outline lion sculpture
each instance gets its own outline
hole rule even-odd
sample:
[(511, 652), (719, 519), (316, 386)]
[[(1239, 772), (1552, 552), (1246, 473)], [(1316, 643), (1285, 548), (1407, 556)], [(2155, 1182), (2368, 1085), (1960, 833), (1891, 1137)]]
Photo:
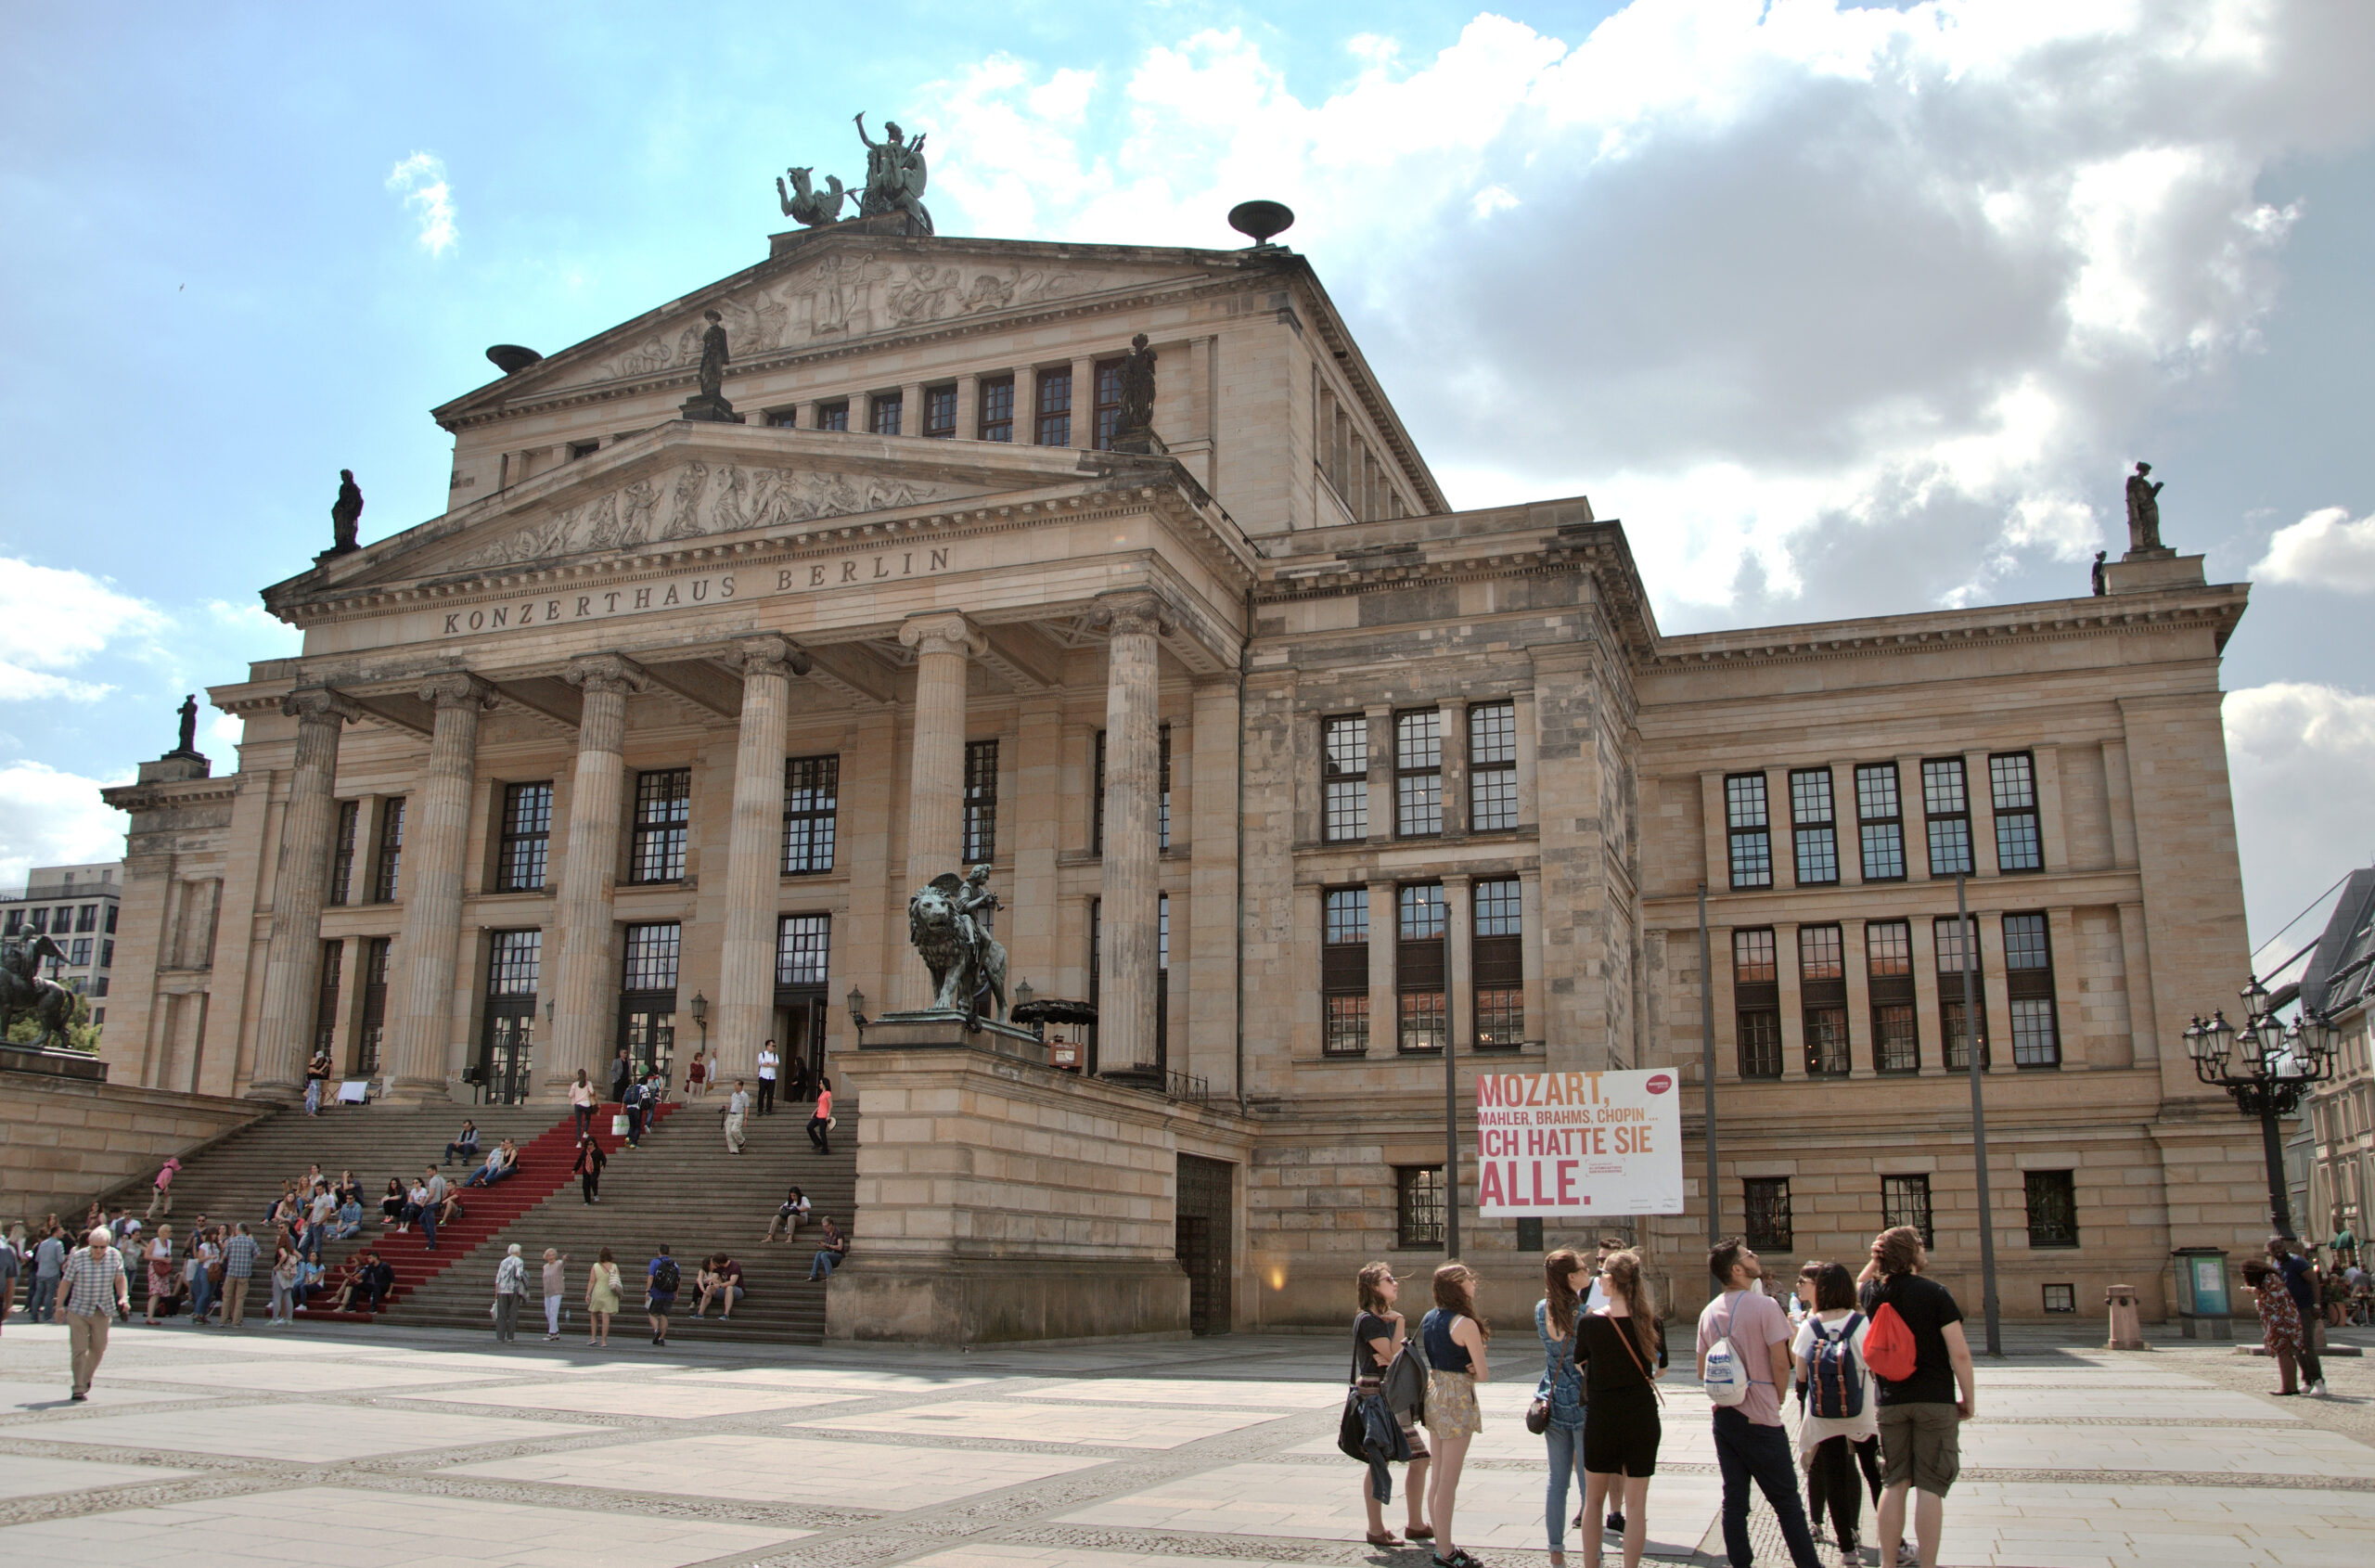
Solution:
[(983, 886), (988, 868), (979, 868), (970, 880), (944, 872), (909, 899), (910, 939), (931, 973), (934, 992), (931, 1008), (963, 1012), (968, 1030), (977, 1030), (985, 1013), (984, 997), (988, 998), (987, 1017), (1002, 1022), (1007, 1012), (1008, 953), (988, 930), (986, 915), (998, 902)]

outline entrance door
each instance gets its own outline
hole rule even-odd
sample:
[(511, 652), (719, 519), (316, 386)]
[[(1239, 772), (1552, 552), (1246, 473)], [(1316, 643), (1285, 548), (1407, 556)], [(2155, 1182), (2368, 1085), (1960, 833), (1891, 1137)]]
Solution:
[(622, 996), (619, 1044), (626, 1049), (636, 1073), (659, 1072), (664, 1084), (671, 1081), (675, 999), (674, 991), (662, 993), (633, 993)]
[(819, 995), (778, 989), (775, 1011), (775, 1036), (778, 1042), (787, 1097), (794, 1082), (813, 1086), (825, 1067), (824, 1033), (824, 998)]
[(530, 1095), (530, 1065), (534, 1019), (533, 996), (523, 1007), (507, 1003), (491, 1004), (485, 1020), (480, 1067), (486, 1101), (493, 1104), (514, 1104), (525, 1101)]
[(1177, 1159), (1175, 1253), (1190, 1282), (1190, 1331), (1199, 1336), (1229, 1332), (1231, 1322), (1231, 1261), (1233, 1164), (1182, 1153)]

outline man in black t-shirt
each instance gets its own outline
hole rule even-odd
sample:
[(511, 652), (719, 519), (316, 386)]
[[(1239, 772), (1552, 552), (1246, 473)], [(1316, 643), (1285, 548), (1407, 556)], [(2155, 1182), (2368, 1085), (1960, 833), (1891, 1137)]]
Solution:
[(1921, 1568), (1936, 1568), (1943, 1524), (1943, 1502), (1959, 1470), (1958, 1426), (1975, 1413), (1975, 1379), (1959, 1308), (1945, 1288), (1921, 1276), (1927, 1254), (1919, 1232), (1913, 1227), (1895, 1227), (1875, 1237), (1859, 1302), (1868, 1319), (1885, 1304), (1902, 1319), (1913, 1337), (1917, 1360), (1911, 1376), (1894, 1381), (1874, 1374), (1884, 1468), (1878, 1522), (1883, 1568), (1898, 1568), (1908, 1490), (1915, 1490), (1915, 1535)]

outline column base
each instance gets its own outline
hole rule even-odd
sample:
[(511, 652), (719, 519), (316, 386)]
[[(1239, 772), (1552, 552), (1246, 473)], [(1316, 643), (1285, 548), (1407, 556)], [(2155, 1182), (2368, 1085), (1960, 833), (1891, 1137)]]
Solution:
[(1098, 1075), (1102, 1080), (1125, 1086), (1149, 1090), (1160, 1094), (1165, 1087), (1165, 1073), (1162, 1069), (1149, 1065), (1135, 1065), (1100, 1071)]
[(1008, 1258), (909, 1258), (859, 1255), (834, 1272), (827, 1290), (827, 1341), (958, 1345), (982, 1343), (1093, 1339), (1183, 1339), (1188, 1337), (1189, 1282), (1176, 1262)]
[(378, 1099), (382, 1104), (412, 1106), (451, 1102), (451, 1096), (447, 1085), (443, 1080), (424, 1078), (390, 1079)]

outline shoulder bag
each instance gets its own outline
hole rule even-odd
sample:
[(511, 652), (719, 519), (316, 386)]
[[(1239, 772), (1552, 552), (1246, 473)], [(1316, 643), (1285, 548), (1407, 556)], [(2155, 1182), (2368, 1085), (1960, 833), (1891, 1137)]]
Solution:
[[(1340, 1451), (1357, 1461), (1366, 1463), (1367, 1459), (1365, 1445), (1365, 1428), (1360, 1407), (1358, 1385), (1359, 1343), (1355, 1337), (1347, 1392), (1336, 1441)], [(1357, 1317), (1355, 1330), (1357, 1336)]]
[(1626, 1328), (1611, 1316), (1609, 1320), (1617, 1330), (1618, 1335), (1632, 1360), (1662, 1407), (1664, 1403), (1662, 1391), (1650, 1372), (1634, 1342), (1634, 1337)]

